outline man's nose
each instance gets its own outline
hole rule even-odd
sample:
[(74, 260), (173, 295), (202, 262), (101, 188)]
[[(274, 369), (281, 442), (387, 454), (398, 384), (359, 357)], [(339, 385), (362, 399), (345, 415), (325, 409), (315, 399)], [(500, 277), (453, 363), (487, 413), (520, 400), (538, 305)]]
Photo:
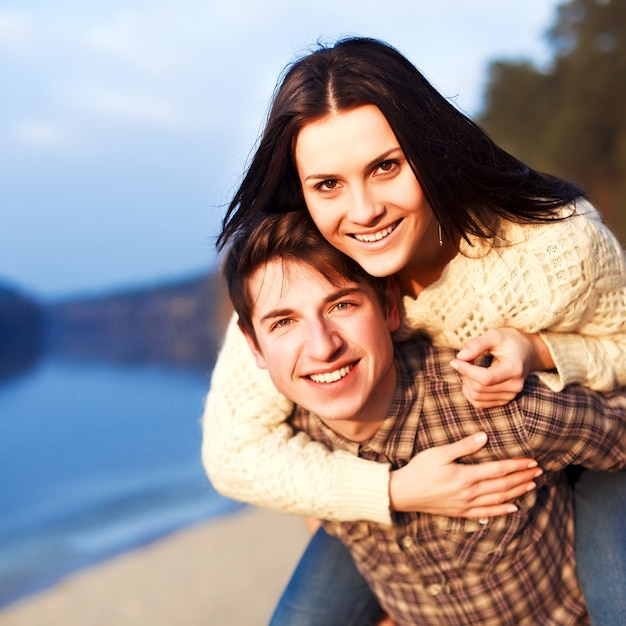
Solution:
[(339, 332), (335, 327), (332, 322), (326, 319), (320, 319), (311, 324), (308, 329), (307, 348), (308, 355), (316, 360), (326, 362), (331, 361), (341, 348), (343, 344), (343, 340)]

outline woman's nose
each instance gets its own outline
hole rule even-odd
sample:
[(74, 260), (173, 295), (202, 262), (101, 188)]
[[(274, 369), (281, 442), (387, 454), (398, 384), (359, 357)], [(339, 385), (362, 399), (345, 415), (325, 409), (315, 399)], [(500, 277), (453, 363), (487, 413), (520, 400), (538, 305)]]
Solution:
[(348, 212), (348, 218), (353, 224), (357, 224), (363, 226), (374, 226), (385, 213), (385, 208), (384, 203), (376, 199), (373, 194), (366, 189), (354, 193), (350, 199), (351, 203)]

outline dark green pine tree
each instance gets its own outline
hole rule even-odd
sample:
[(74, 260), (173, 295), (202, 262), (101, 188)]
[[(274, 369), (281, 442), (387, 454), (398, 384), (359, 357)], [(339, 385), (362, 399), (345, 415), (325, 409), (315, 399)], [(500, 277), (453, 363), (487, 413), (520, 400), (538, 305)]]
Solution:
[(536, 168), (573, 179), (583, 187), (621, 239), (626, 243), (626, 3), (622, 0), (571, 0), (560, 5), (555, 23), (546, 35), (553, 55), (549, 68), (541, 69), (524, 60), (514, 62), (494, 61), (490, 67), (484, 109), (478, 121), (504, 148)]

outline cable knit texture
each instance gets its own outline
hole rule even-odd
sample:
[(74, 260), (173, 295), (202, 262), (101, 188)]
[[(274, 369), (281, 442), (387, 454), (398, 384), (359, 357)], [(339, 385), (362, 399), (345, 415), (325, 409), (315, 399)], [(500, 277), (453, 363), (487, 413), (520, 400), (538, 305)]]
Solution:
[[(460, 253), (448, 264), (439, 280), (422, 291), (417, 299), (403, 297), (403, 324), (394, 338), (404, 340), (418, 330), (425, 331), (437, 345), (460, 349), (471, 339), (492, 328), (508, 326), (529, 332), (540, 332), (550, 350), (558, 373), (540, 373), (543, 382), (556, 391), (568, 384), (579, 383), (596, 390), (607, 390), (626, 383), (626, 275), (623, 249), (588, 201), (577, 201), (575, 216), (549, 224), (522, 225), (506, 222), (495, 240), (473, 240), (471, 246), (464, 242)], [(203, 419), (203, 462), (214, 487), (229, 497), (282, 511), (337, 521), (364, 519), (389, 525), (388, 465), (366, 461), (343, 451), (331, 452), (302, 433), (294, 436), (286, 422), (293, 405), (276, 391), (266, 371), (259, 369), (233, 318), (214, 369)], [(570, 215), (574, 206), (563, 208), (563, 215)]]

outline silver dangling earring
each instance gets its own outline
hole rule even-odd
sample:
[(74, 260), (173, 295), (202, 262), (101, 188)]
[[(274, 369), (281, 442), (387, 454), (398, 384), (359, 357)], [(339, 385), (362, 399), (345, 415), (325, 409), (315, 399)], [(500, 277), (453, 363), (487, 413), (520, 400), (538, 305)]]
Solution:
[(441, 225), (442, 224), (438, 223), (439, 245), (441, 247), (443, 246), (442, 231)]

